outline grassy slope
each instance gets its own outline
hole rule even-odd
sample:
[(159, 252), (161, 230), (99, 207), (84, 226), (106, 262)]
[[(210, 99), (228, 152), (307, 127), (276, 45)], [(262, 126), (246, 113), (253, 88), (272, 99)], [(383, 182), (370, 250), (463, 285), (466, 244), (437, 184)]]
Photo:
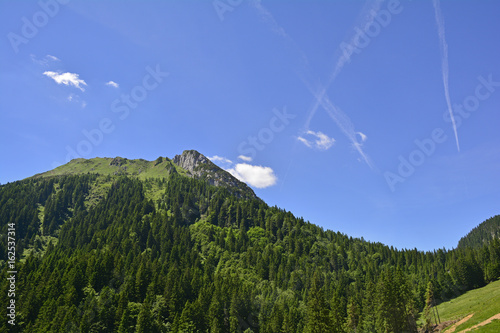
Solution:
[[(500, 280), (488, 284), (488, 285), (482, 288), (472, 290), (450, 301), (442, 303), (438, 307), (439, 315), (442, 322), (453, 320), (461, 319), (469, 314), (474, 313), (473, 317), (463, 324), (458, 327), (455, 332), (459, 332), (467, 328), (469, 328), (486, 320), (496, 314), (500, 313)], [(500, 321), (496, 320), (491, 323), (472, 332), (500, 332)]]
[[(119, 157), (111, 158), (97, 158), (88, 159), (74, 159), (68, 163), (46, 172), (35, 175), (32, 178), (94, 173), (106, 176), (125, 175), (143, 180), (156, 178), (167, 179), (171, 173), (176, 173), (183, 176), (189, 176), (189, 172), (177, 165), (170, 159), (165, 157), (161, 157), (154, 161), (149, 161), (142, 159), (128, 159)], [(207, 179), (211, 179), (215, 178), (222, 186), (227, 186), (233, 189), (234, 193), (246, 197), (256, 197), (252, 189), (212, 163), (208, 164), (201, 164), (196, 168), (203, 172)], [(100, 197), (102, 193), (94, 193), (96, 197)], [(157, 199), (155, 195), (152, 199)]]
[(76, 174), (80, 174), (89, 172), (94, 173), (98, 173), (102, 175), (112, 175), (125, 174), (131, 176), (136, 176), (140, 179), (153, 178), (164, 178), (168, 177), (170, 169), (174, 169), (179, 173), (183, 174), (185, 171), (177, 166), (168, 159), (164, 158), (160, 164), (155, 161), (148, 161), (141, 159), (131, 160), (117, 157), (115, 158), (107, 158), (79, 159), (75, 159), (68, 163), (50, 171), (36, 175), (34, 177), (46, 177), (62, 175)]

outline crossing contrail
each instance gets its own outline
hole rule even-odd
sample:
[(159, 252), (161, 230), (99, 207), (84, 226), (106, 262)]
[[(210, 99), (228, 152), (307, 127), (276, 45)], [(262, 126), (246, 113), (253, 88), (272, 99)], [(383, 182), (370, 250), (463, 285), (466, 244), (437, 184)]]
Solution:
[[(318, 97), (308, 110), (308, 117), (305, 124), (305, 128), (308, 129), (310, 123), (321, 103), (321, 99), (326, 93), (329, 88), (346, 64), (350, 62), (351, 55), (344, 52), (343, 51), (336, 61), (334, 69), (328, 79), (326, 83), (321, 90)], [(374, 1), (368, 1), (362, 10), (360, 16), (360, 23), (355, 25), (358, 26), (364, 27), (373, 23), (379, 10), (383, 0), (376, 0)], [(345, 47), (345, 49), (357, 49), (357, 40), (359, 39), (358, 32), (352, 35), (349, 42)]]
[[(366, 153), (362, 150), (362, 143), (366, 137), (363, 133), (355, 131), (354, 125), (351, 120), (338, 106), (334, 105), (326, 94), (320, 96), (320, 89), (316, 90), (309, 84), (305, 82), (306, 85), (323, 109), (325, 109), (327, 113), (330, 117), (349, 140), (351, 141), (352, 145), (361, 156), (366, 163), (370, 168), (374, 169), (374, 166), (371, 160)], [(361, 143), (358, 139), (358, 135), (361, 137)]]
[[(344, 134), (350, 140), (352, 145), (369, 167), (373, 169), (373, 164), (368, 156), (362, 149), (362, 143), (366, 137), (363, 133), (362, 139), (359, 143), (357, 136), (361, 132), (356, 132), (353, 124), (349, 117), (337, 106), (332, 103), (326, 94), (329, 87), (343, 68), (349, 61), (349, 56), (343, 53), (336, 62), (334, 70), (328, 80), (326, 85), (313, 87), (307, 79), (303, 78), (302, 79), (315, 99), (308, 113), (308, 118), (305, 126), (306, 132), (309, 128), (309, 124), (319, 106), (325, 109), (330, 117)], [(295, 42), (277, 22), (269, 11), (262, 5), (260, 1), (253, 1), (252, 4), (259, 14), (262, 19), (270, 26), (273, 32), (280, 36), (293, 45), (300, 55), (305, 69), (305, 73), (310, 77), (311, 73), (310, 67), (306, 56)], [(364, 7), (362, 11), (361, 26), (365, 26), (374, 20), (380, 7), (382, 0), (369, 1)], [(355, 46), (356, 40), (356, 34), (350, 40), (350, 46)]]

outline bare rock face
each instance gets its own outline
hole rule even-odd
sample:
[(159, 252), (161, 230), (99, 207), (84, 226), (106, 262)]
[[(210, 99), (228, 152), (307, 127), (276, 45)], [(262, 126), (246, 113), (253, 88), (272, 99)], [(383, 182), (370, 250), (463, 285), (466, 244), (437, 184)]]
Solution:
[(216, 167), (208, 158), (198, 152), (194, 150), (186, 150), (180, 155), (176, 155), (173, 160), (174, 163), (190, 173), (192, 175), (197, 176), (201, 176), (202, 172), (200, 165), (205, 165), (210, 167), (212, 163), (215, 168)]
[(175, 156), (172, 161), (177, 165), (187, 171), (187, 175), (193, 178), (206, 180), (212, 185), (226, 187), (238, 197), (249, 197), (256, 198), (256, 195), (250, 187), (237, 179), (229, 173), (216, 165), (205, 156), (194, 150), (186, 150), (180, 155)]

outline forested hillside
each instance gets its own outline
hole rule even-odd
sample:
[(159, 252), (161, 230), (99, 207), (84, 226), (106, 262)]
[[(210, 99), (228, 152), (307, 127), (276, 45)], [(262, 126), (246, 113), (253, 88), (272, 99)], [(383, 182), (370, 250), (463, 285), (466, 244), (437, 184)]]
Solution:
[(491, 240), (500, 238), (500, 215), (497, 215), (483, 222), (476, 227), (472, 230), (465, 236), (461, 238), (458, 244), (458, 248), (462, 248), (469, 247), (479, 248), (490, 242)]
[[(189, 178), (176, 171), (165, 176), (140, 178), (134, 175), (90, 174), (57, 175), (33, 178), (0, 186), (0, 284), (0, 303), (7, 304), (7, 232), (9, 225), (15, 225), (17, 264), (16, 305), (16, 324), (13, 328), (2, 319), (0, 332), (315, 332), (416, 332), (417, 315), (429, 301), (429, 294), (437, 304), (500, 277), (500, 242), (495, 238), (481, 247), (462, 246), (452, 251), (423, 252), (416, 250), (398, 250), (379, 243), (371, 243), (319, 227), (276, 207), (270, 207), (258, 198), (243, 197), (227, 187), (210, 185), (206, 179)], [(2, 304), (0, 317), (6, 318), (7, 310)]]

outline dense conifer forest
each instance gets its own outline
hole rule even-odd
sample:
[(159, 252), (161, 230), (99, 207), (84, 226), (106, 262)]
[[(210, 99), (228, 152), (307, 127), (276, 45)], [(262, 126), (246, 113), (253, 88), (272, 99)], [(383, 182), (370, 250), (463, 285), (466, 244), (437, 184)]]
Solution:
[(466, 236), (462, 237), (458, 243), (458, 248), (464, 248), (469, 247), (480, 248), (491, 241), (500, 238), (500, 214), (485, 221), (479, 225), (469, 232)]
[[(15, 225), (16, 233), (17, 278), (16, 289), (16, 325), (12, 327), (2, 320), (0, 332), (322, 332), (416, 332), (419, 311), (500, 278), (500, 242), (497, 236), (487, 238), (475, 230), (453, 250), (438, 249), (432, 252), (423, 252), (416, 249), (397, 249), (321, 228), (277, 207), (270, 207), (258, 198), (235, 197), (227, 188), (212, 186), (207, 182), (172, 173), (168, 177), (140, 179), (125, 175), (86, 174), (33, 178), (0, 186), (0, 303), (8, 304), (7, 230), (9, 225)], [(0, 317), (7, 318), (7, 310), (2, 304)]]

